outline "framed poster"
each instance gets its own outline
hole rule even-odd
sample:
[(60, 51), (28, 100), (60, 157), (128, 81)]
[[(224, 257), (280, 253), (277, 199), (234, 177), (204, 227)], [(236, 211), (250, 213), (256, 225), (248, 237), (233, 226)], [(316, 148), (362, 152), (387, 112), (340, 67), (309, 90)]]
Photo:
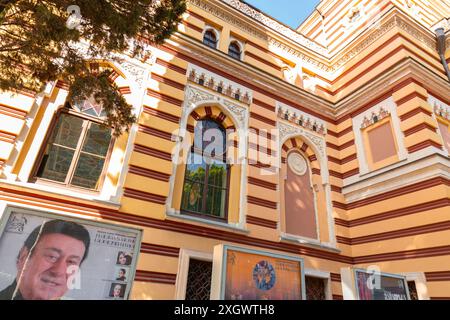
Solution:
[(303, 259), (279, 254), (247, 249), (231, 246), (221, 246), (216, 247), (214, 251), (214, 257), (212, 287), (211, 299), (216, 300), (301, 300), (305, 299), (304, 273), (304, 264)]
[(137, 260), (140, 249), (142, 230), (123, 227), (111, 224), (79, 219), (37, 211), (8, 207), (0, 222), (0, 300), (22, 299), (29, 300), (51, 300), (60, 299), (83, 300), (119, 300), (128, 299), (134, 278)]
[(357, 296), (358, 300), (410, 300), (409, 290), (406, 277), (398, 275), (385, 273), (375, 273), (362, 269), (355, 269), (354, 274)]

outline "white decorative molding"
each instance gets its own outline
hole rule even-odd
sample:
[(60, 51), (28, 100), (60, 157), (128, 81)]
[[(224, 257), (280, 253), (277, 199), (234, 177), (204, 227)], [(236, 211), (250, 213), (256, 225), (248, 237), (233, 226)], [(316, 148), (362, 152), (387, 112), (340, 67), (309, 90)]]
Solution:
[(364, 113), (364, 117), (360, 126), (362, 130), (367, 128), (390, 116), (390, 112), (381, 106), (378, 111), (373, 111), (370, 115), (366, 113)]
[(290, 168), (296, 175), (300, 176), (304, 176), (306, 173), (308, 168), (307, 163), (303, 156), (302, 157), (299, 153), (293, 152), (291, 153), (290, 153), (288, 157), (287, 162)]
[(407, 159), (408, 153), (404, 145), (404, 135), (400, 126), (400, 120), (397, 114), (397, 107), (393, 97), (389, 97), (389, 98), (379, 103), (363, 113), (358, 115), (352, 119), (353, 129), (355, 137), (355, 143), (357, 151), (357, 155), (359, 162), (360, 173), (357, 179), (361, 176), (370, 172), (365, 150), (369, 147), (364, 145), (361, 127), (365, 124), (365, 119), (371, 119), (372, 115), (380, 112), (384, 115), (389, 114), (391, 115), (391, 123), (393, 127), (395, 136), (394, 138), (397, 144), (399, 161)]
[(362, 176), (356, 176), (346, 179), (343, 189), (343, 194), (347, 203), (351, 203), (399, 189), (411, 185), (437, 177), (443, 177), (450, 180), (450, 161), (445, 152), (441, 150), (437, 152), (429, 147), (413, 154), (407, 160), (399, 162), (375, 172)]
[(206, 91), (194, 86), (188, 85), (186, 88), (186, 105), (185, 114), (189, 115), (193, 111), (200, 105), (207, 104), (212, 104), (217, 103), (221, 105), (231, 116), (239, 129), (244, 129), (248, 128), (248, 123), (249, 113), (247, 108), (243, 106), (240, 106), (235, 103), (220, 96)]
[(325, 139), (324, 138), (311, 133), (298, 126), (295, 126), (289, 123), (282, 121), (278, 121), (279, 138), (280, 142), (280, 146), (282, 146), (284, 142), (288, 139), (296, 136), (305, 137), (312, 143), (322, 158), (326, 157)]
[(187, 73), (188, 75), (188, 80), (211, 90), (215, 91), (220, 94), (249, 105), (252, 103), (252, 91), (241, 85), (229, 80), (228, 79), (211, 72), (203, 68), (196, 66), (192, 64), (189, 64)]
[(143, 90), (145, 86), (146, 77), (149, 73), (150, 68), (156, 61), (156, 56), (153, 51), (153, 48), (149, 45), (143, 45), (142, 51), (135, 58), (131, 57), (133, 51), (134, 45), (133, 41), (129, 41), (129, 50), (123, 54), (115, 53), (108, 53), (107, 57), (93, 56), (91, 54), (89, 43), (84, 41), (71, 44), (71, 48), (78, 51), (78, 54), (86, 60), (104, 60), (112, 63), (121, 69), (129, 79), (130, 85), (136, 83), (139, 90)]
[(316, 52), (325, 55), (328, 53), (327, 49), (319, 44), (309, 39), (303, 35), (277, 21), (273, 19), (261, 12), (253, 8), (247, 4), (238, 0), (220, 0), (227, 4), (264, 25), (265, 26), (285, 36), (291, 40)]
[(450, 18), (446, 19), (444, 18), (432, 27), (432, 31), (435, 31), (436, 29), (443, 28), (444, 30), (444, 32), (446, 32), (450, 30)]
[[(420, 27), (412, 23), (411, 19), (399, 11), (393, 13), (387, 18), (378, 16), (375, 20), (362, 22), (370, 26), (370, 32), (360, 44), (350, 50), (339, 53), (338, 57), (334, 59), (328, 49), (308, 39), (299, 33), (266, 16), (262, 13), (252, 8), (243, 2), (236, 0), (220, 0), (242, 13), (276, 32), (285, 36), (290, 40), (295, 42), (302, 47), (314, 52), (301, 51), (293, 46), (281, 42), (277, 39), (263, 32), (258, 30), (258, 28), (246, 23), (210, 2), (203, 0), (189, 0), (189, 3), (202, 9), (238, 28), (268, 42), (271, 51), (282, 50), (284, 55), (290, 56), (293, 61), (301, 61), (304, 66), (312, 67), (328, 73), (334, 73), (338, 71), (347, 63), (395, 27), (398, 27), (412, 36), (425, 46), (434, 51), (436, 46), (434, 37), (420, 30)], [(445, 26), (450, 22), (448, 20), (440, 23)], [(322, 57), (313, 55), (314, 53), (323, 55)], [(372, 27), (375, 23), (376, 27)]]
[(433, 107), (434, 113), (437, 116), (441, 117), (450, 121), (450, 106), (438, 99), (433, 96), (430, 95), (428, 100), (429, 104)]
[(222, 101), (228, 110), (230, 112), (234, 115), (235, 119), (239, 122), (241, 128), (246, 127), (245, 122), (248, 118), (248, 109), (243, 107), (238, 106), (234, 104), (227, 100)]
[(301, 127), (304, 129), (309, 130), (321, 135), (326, 135), (327, 131), (326, 123), (318, 118), (282, 103), (277, 102), (277, 112), (278, 118), (289, 122), (293, 125)]

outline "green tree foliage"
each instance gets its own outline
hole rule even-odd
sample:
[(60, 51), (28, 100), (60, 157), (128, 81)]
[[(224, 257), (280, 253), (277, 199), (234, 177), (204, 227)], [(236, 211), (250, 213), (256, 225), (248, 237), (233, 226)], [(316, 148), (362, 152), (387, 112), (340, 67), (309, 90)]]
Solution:
[[(113, 59), (111, 54), (131, 51), (133, 56), (141, 54), (145, 44), (160, 44), (175, 31), (186, 8), (185, 0), (31, 0), (0, 0), (0, 90), (14, 91), (29, 90), (40, 93), (49, 81), (62, 80), (70, 85), (69, 102), (75, 103), (93, 96), (97, 103), (102, 103), (107, 113), (108, 124), (113, 126), (116, 136), (127, 130), (136, 119), (132, 114), (132, 109), (120, 94), (115, 86), (108, 81), (109, 71), (105, 69), (96, 73), (92, 73), (88, 60)], [(66, 22), (78, 15), (78, 8), (82, 19), (75, 19), (75, 27)], [(81, 42), (88, 44), (83, 51), (76, 44)], [(72, 11), (67, 8), (77, 8)]]

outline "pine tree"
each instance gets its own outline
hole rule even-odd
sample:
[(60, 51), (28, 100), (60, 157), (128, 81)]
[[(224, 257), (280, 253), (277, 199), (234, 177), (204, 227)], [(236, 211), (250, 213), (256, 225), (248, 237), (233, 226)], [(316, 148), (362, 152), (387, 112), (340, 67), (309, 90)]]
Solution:
[[(129, 129), (131, 124), (137, 120), (132, 114), (132, 109), (118, 91), (117, 87), (107, 79), (111, 70), (105, 69), (93, 72), (88, 57), (106, 59), (111, 58), (112, 54), (131, 51), (133, 56), (141, 54), (145, 44), (160, 44), (174, 33), (186, 8), (185, 0), (0, 0), (0, 91), (26, 91), (41, 92), (49, 81), (62, 80), (70, 86), (69, 103), (76, 103), (93, 96), (97, 102), (102, 104), (107, 114), (108, 125), (112, 126), (116, 136)], [(85, 50), (81, 52), (77, 44), (81, 41), (88, 44)]]

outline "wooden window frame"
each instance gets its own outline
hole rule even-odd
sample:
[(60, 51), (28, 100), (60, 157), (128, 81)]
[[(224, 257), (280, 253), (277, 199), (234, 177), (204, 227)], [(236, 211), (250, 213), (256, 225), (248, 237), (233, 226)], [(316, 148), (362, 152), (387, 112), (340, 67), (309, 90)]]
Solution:
[[(116, 140), (116, 138), (111, 134), (111, 140), (105, 157), (105, 161), (103, 167), (99, 180), (97, 189), (92, 189), (71, 185), (70, 182), (73, 178), (73, 175), (81, 153), (81, 147), (86, 139), (87, 133), (91, 123), (104, 124), (104, 121), (93, 116), (75, 111), (66, 105), (58, 110), (55, 114), (47, 131), (35, 162), (29, 182), (40, 185), (44, 185), (67, 189), (68, 190), (76, 190), (82, 193), (97, 195), (100, 194), (103, 187), (106, 176), (107, 169), (109, 165)], [(60, 117), (64, 114), (71, 115), (83, 119), (83, 128), (79, 138), (69, 170), (68, 169), (66, 180), (69, 179), (68, 183), (64, 182), (60, 182), (48, 179), (37, 177), (38, 172), (43, 160), (45, 153), (47, 147), (53, 134)]]

